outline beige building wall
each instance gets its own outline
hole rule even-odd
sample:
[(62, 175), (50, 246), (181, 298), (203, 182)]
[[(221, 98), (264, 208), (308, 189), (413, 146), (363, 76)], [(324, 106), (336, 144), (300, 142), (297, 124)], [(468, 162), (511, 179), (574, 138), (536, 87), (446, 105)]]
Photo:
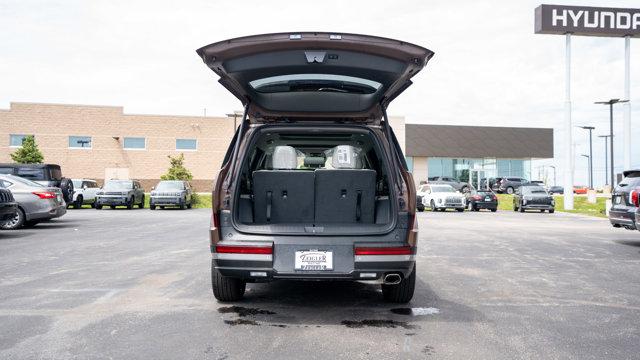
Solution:
[(428, 157), (419, 157), (415, 156), (417, 157), (413, 157), (413, 169), (412, 174), (417, 188), (421, 181), (427, 181), (428, 177)]
[[(9, 154), (16, 150), (10, 146), (10, 134), (35, 135), (37, 144), (43, 153), (45, 162), (60, 164), (65, 177), (78, 178), (82, 177), (103, 180), (106, 172), (119, 174), (128, 173), (129, 177), (141, 180), (148, 191), (166, 171), (169, 165), (168, 155), (184, 154), (186, 166), (194, 176), (194, 185), (198, 191), (211, 191), (213, 175), (219, 168), (233, 133), (233, 118), (217, 117), (144, 115), (123, 114), (123, 107), (21, 103), (11, 103), (10, 110), (0, 110), (0, 162), (12, 162)], [(69, 149), (69, 136), (92, 136), (92, 149)], [(146, 150), (123, 150), (124, 137), (146, 137)], [(197, 147), (195, 151), (175, 149), (177, 138), (197, 139)]]
[(405, 146), (406, 142), (405, 140), (406, 136), (405, 129), (405, 118), (402, 116), (389, 116), (389, 122), (392, 128), (400, 146), (403, 152), (406, 156), (406, 150)]

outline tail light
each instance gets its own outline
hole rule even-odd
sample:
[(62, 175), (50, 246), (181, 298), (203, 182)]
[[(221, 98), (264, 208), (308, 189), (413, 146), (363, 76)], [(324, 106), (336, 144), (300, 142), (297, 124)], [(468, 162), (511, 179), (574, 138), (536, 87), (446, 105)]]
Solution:
[(357, 247), (353, 250), (355, 255), (411, 255), (412, 249), (410, 246), (402, 246), (400, 247)]
[(475, 200), (481, 200), (482, 198), (482, 196), (478, 195), (474, 195), (473, 198)]
[(640, 207), (640, 187), (635, 188), (637, 189), (631, 191), (630, 194), (630, 199), (632, 204), (637, 207)]
[(215, 253), (242, 254), (257, 254), (268, 255), (273, 254), (273, 250), (272, 245), (266, 246), (251, 246), (229, 245), (215, 245)]
[(31, 193), (37, 196), (41, 199), (55, 199), (56, 197), (56, 193), (49, 191), (37, 191)]

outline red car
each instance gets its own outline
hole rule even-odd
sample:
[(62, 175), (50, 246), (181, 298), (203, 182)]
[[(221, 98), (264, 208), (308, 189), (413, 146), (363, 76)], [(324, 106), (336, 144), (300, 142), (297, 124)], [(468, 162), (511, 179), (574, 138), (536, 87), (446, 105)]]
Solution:
[(587, 194), (588, 188), (589, 187), (583, 186), (574, 186), (573, 192), (575, 193), (573, 194)]

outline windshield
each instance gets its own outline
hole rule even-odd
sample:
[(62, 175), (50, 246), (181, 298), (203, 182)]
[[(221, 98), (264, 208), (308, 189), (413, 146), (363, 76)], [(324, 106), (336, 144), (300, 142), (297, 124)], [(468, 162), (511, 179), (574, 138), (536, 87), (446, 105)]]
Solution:
[(450, 193), (455, 192), (454, 188), (448, 185), (446, 186), (442, 185), (444, 186), (432, 186), (432, 192), (437, 193)]
[(14, 181), (28, 186), (35, 187), (44, 187), (44, 186), (40, 184), (30, 180), (21, 177), (9, 175), (7, 177), (12, 181)]
[(164, 191), (171, 190), (184, 190), (184, 185), (182, 181), (162, 181), (157, 185), (156, 190)]
[(82, 181), (80, 180), (72, 180), (73, 185), (75, 189), (78, 189), (82, 187)]
[(132, 188), (132, 181), (128, 180), (109, 180), (104, 186), (104, 190), (128, 190)]
[(640, 172), (635, 172), (631, 173), (621, 181), (618, 185), (620, 187), (624, 187), (631, 186), (633, 187), (640, 186)]
[(547, 194), (547, 193), (544, 188), (540, 187), (528, 186), (522, 188), (522, 193), (525, 194)]

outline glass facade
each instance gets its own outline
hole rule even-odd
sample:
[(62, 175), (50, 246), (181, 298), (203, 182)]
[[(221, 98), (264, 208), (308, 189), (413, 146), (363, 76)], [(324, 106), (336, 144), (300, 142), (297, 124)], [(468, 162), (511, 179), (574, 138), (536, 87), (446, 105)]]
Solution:
[[(428, 177), (443, 176), (455, 177), (461, 181), (465, 182), (469, 181), (469, 176), (473, 177), (472, 181), (477, 181), (477, 176), (475, 170), (478, 170), (481, 178), (502, 177), (521, 177), (531, 179), (531, 159), (507, 159), (485, 158), (457, 158), (429, 157), (427, 161), (428, 163)], [(413, 171), (413, 157), (407, 157), (407, 163), (411, 164), (409, 168)], [(414, 176), (419, 175), (414, 173)]]

